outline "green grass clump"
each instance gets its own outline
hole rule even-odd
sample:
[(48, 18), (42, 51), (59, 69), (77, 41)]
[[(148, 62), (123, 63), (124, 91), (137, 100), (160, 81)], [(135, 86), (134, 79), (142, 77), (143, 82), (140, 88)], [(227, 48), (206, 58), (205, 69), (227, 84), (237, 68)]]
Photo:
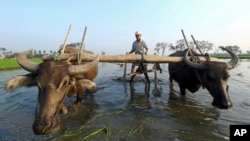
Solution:
[[(21, 68), (16, 59), (2, 59), (4, 60), (0, 60), (0, 70), (7, 70), (20, 69)], [(32, 61), (37, 63), (41, 63), (43, 61), (41, 59), (37, 58), (32, 58), (34, 59), (29, 59)]]

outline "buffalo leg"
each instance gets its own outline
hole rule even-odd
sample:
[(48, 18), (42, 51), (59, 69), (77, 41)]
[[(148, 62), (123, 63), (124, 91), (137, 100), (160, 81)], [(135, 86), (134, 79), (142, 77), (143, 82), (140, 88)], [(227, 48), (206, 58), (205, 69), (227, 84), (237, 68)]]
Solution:
[(186, 94), (185, 91), (186, 88), (184, 86), (180, 85), (179, 84), (181, 95), (185, 95)]
[(68, 113), (68, 110), (64, 102), (61, 107), (60, 112), (64, 115)]
[(86, 90), (79, 90), (77, 93), (77, 95), (76, 104), (80, 104), (84, 95), (84, 91)]
[(173, 85), (174, 87), (173, 83), (173, 79), (171, 77), (169, 78), (170, 84), (169, 85), (170, 93), (175, 93), (176, 91), (175, 92)]

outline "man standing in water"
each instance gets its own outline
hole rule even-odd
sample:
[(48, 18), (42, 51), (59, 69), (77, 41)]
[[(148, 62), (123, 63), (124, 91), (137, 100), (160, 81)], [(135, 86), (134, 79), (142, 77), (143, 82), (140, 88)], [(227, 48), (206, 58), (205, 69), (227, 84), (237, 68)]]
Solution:
[[(137, 31), (135, 33), (136, 40), (133, 42), (131, 51), (129, 52), (127, 52), (127, 54), (131, 54), (131, 53), (135, 52), (135, 54), (147, 54), (148, 50), (148, 48), (144, 40), (141, 39), (141, 33)], [(135, 72), (134, 71), (135, 65), (138, 65), (138, 63), (134, 63), (132, 64), (131, 73)], [(131, 82), (134, 77), (135, 76), (133, 76), (132, 75), (130, 80)]]

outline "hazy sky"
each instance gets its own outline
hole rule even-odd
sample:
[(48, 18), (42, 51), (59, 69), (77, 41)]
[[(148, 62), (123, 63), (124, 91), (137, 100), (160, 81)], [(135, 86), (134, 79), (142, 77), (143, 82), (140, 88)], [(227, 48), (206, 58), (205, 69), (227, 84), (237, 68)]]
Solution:
[(183, 29), (188, 39), (191, 40), (191, 33), (198, 40), (206, 40), (213, 43), (216, 46), (236, 45), (240, 46), (243, 51), (250, 50), (250, 0), (88, 0), (90, 1), (82, 0), (29, 0), (0, 0), (0, 47), (5, 47), (8, 51), (20, 52), (28, 49), (45, 50), (58, 50), (59, 45), (63, 43), (70, 23), (72, 28), (68, 43), (77, 42), (81, 41), (85, 25), (88, 28), (85, 40), (85, 48), (99, 54), (104, 51), (108, 54), (124, 54), (131, 49), (132, 43), (135, 39), (134, 33), (138, 30), (142, 33), (142, 37), (146, 42), (150, 50), (149, 53), (154, 53), (155, 43), (162, 42), (174, 43), (178, 40), (183, 38), (180, 30)]

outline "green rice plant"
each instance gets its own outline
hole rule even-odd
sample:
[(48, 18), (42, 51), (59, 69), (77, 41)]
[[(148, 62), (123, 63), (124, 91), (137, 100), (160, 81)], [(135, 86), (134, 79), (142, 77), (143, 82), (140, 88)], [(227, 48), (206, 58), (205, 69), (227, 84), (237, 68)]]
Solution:
[(237, 73), (239, 74), (235, 74), (238, 76), (243, 76), (243, 73)]
[(106, 134), (105, 141), (108, 141), (110, 137), (111, 133), (111, 128), (109, 127), (105, 127), (107, 126), (100, 128), (94, 131), (82, 139), (85, 140), (86, 140), (93, 137), (98, 135), (102, 133), (103, 132)]
[(100, 117), (105, 116), (103, 114), (99, 114), (97, 115), (96, 115), (92, 118), (86, 123), (82, 125), (79, 129), (80, 130), (84, 128), (89, 124), (87, 123), (95, 122), (93, 121)]
[(143, 124), (141, 123), (142, 124), (138, 124), (135, 128), (131, 129), (128, 136), (132, 135), (133, 134), (134, 134), (139, 131), (139, 133), (141, 133), (143, 129)]

